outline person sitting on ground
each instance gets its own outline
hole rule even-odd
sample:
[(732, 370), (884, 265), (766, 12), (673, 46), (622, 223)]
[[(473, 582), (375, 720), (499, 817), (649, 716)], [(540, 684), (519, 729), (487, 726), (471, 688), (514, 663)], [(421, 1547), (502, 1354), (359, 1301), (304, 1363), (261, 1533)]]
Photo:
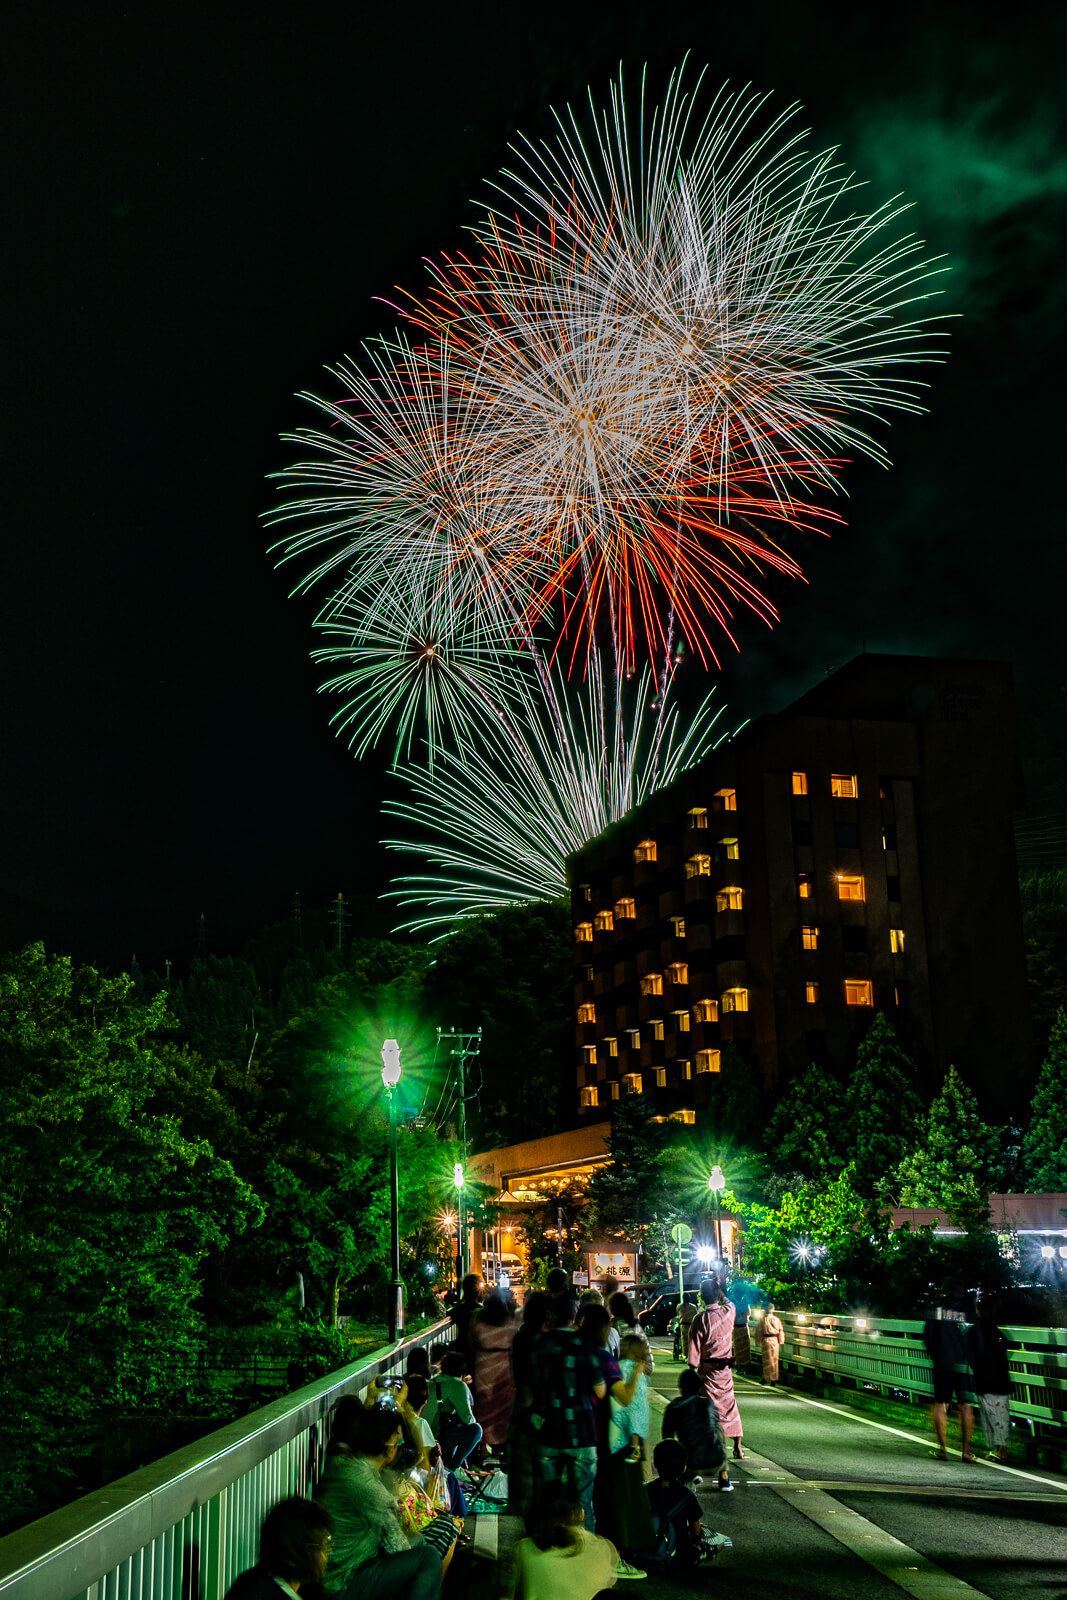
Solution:
[(623, 1381), (632, 1389), (626, 1403), (612, 1396), (610, 1438), (612, 1451), (625, 1450), (627, 1462), (636, 1463), (644, 1461), (644, 1448), (651, 1426), (648, 1378), (651, 1368), (647, 1341), (628, 1331), (621, 1339), (619, 1365)]
[(716, 1474), (719, 1490), (732, 1490), (727, 1462), (725, 1442), (717, 1410), (707, 1395), (699, 1373), (687, 1367), (678, 1375), (679, 1396), (669, 1403), (663, 1416), (661, 1432), (664, 1439), (677, 1439), (685, 1450), (692, 1481), (701, 1482), (700, 1473), (711, 1472)]
[(382, 1469), (392, 1462), (403, 1435), (396, 1409), (382, 1405), (356, 1408), (346, 1405), (339, 1422), (335, 1419), (326, 1466), (314, 1496), (329, 1515), (333, 1531), (331, 1562), (322, 1581), (325, 1595), (348, 1600), (363, 1600), (374, 1594), (405, 1600), (437, 1600), (440, 1590), (443, 1554), (420, 1537), (412, 1540), (402, 1526), (397, 1501), (381, 1477)]
[(411, 1474), (431, 1496), (436, 1503), (443, 1503), (456, 1516), (466, 1518), (468, 1508), (461, 1488), (454, 1472), (445, 1467), (441, 1457), (441, 1450), (430, 1425), (423, 1414), (429, 1395), (429, 1380), (418, 1373), (411, 1373), (407, 1379), (408, 1400), (421, 1447), (426, 1454), (427, 1464), (424, 1468), (414, 1468)]
[(441, 1359), (439, 1374), (431, 1378), (428, 1399), (423, 1413), (441, 1448), (442, 1458), (446, 1466), (454, 1471), (465, 1465), (482, 1439), (482, 1429), (474, 1416), (471, 1391), (466, 1380), (470, 1365), (468, 1357), (460, 1350), (446, 1349)]
[(306, 1498), (294, 1496), (280, 1501), (267, 1515), (261, 1527), (258, 1564), (241, 1575), (227, 1591), (226, 1600), (280, 1600), (287, 1595), (299, 1594), (302, 1587), (321, 1583), (327, 1568), (331, 1546), (330, 1519), (323, 1507)]
[[(408, 1352), (405, 1377), (416, 1373), (429, 1380), (432, 1373), (431, 1353), (425, 1346), (415, 1346)], [(443, 1353), (447, 1346), (437, 1345), (435, 1349)]]
[(617, 1580), (617, 1552), (609, 1541), (590, 1532), (584, 1527), (584, 1512), (581, 1502), (561, 1482), (544, 1485), (533, 1521), (532, 1536), (519, 1541), (515, 1557), (515, 1584), (512, 1592), (522, 1600), (591, 1600), (603, 1590), (613, 1587)]
[(657, 1476), (647, 1487), (649, 1507), (657, 1539), (656, 1551), (648, 1565), (656, 1570), (693, 1567), (718, 1548), (731, 1546), (732, 1542), (727, 1536), (719, 1534), (704, 1535), (702, 1521), (702, 1507), (686, 1483), (687, 1461), (685, 1449), (677, 1440), (666, 1439), (657, 1444), (652, 1455)]

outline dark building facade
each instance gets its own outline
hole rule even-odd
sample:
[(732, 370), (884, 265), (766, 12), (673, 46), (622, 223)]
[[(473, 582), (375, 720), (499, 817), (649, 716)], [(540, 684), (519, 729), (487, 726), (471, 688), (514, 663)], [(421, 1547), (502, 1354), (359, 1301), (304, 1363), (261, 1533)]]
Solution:
[(583, 1114), (601, 1116), (622, 1093), (653, 1096), (658, 1114), (695, 1122), (728, 1045), (734, 1044), (773, 1092), (811, 1060), (847, 1069), (877, 1010), (884, 1011), (932, 1085), (951, 1063), (978, 1092), (987, 1115), (1006, 1115), (1026, 1100), (1029, 1020), (1012, 813), (1022, 798), (1010, 668), (1001, 664), (865, 654), (830, 676), (781, 713), (761, 719), (577, 853), (569, 862), (575, 944), (575, 997), (579, 1103)]

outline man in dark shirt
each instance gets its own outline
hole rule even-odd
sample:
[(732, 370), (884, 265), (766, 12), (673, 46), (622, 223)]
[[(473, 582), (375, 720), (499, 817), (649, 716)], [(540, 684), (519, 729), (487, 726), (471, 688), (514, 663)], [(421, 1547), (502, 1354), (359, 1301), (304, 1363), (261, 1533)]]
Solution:
[(584, 1506), (586, 1530), (594, 1531), (593, 1487), (597, 1462), (594, 1402), (603, 1399), (607, 1391), (598, 1360), (584, 1343), (575, 1325), (577, 1302), (573, 1296), (560, 1296), (556, 1303), (557, 1326), (537, 1342), (534, 1351), (534, 1406), (531, 1422), (537, 1440), (536, 1447), (543, 1482), (564, 1480)]
[(949, 1304), (931, 1309), (924, 1323), (923, 1342), (933, 1366), (933, 1419), (939, 1459), (947, 1459), (947, 1408), (954, 1399), (958, 1402), (961, 1433), (961, 1455), (964, 1462), (972, 1462), (971, 1441), (974, 1425), (974, 1377), (971, 1369), (966, 1334), (965, 1318), (957, 1296), (946, 1296)]

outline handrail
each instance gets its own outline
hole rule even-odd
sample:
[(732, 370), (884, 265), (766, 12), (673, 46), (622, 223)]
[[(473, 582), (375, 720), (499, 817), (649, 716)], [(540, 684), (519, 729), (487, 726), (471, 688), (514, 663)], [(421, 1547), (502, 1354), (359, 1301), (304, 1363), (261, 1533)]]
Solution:
[[(933, 1398), (933, 1368), (922, 1342), (923, 1322), (845, 1315), (793, 1312), (780, 1313), (787, 1336), (780, 1355), (784, 1364), (800, 1371), (810, 1371), (837, 1381), (854, 1382), (856, 1387), (928, 1404)], [(1006, 1326), (1002, 1329), (1009, 1344), (1010, 1410), (1012, 1418), (1025, 1423), (1033, 1435), (1062, 1436), (1067, 1429), (1067, 1329)]]
[(218, 1600), (238, 1573), (255, 1562), (260, 1522), (270, 1506), (285, 1495), (309, 1493), (317, 1477), (328, 1438), (328, 1415), (341, 1394), (364, 1391), (374, 1377), (399, 1366), (414, 1347), (451, 1338), (454, 1329), (445, 1319), (394, 1345), (383, 1347), (356, 1361), (0, 1539), (0, 1595), (5, 1600), (149, 1600)]

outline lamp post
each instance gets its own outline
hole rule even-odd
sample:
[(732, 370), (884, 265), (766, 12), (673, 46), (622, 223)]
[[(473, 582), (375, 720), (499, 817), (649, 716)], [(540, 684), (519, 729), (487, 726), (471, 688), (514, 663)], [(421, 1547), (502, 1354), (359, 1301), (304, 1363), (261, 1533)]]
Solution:
[(404, 1328), (403, 1286), (400, 1277), (399, 1254), (398, 1181), (396, 1109), (394, 1091), (401, 1078), (400, 1045), (395, 1039), (387, 1039), (381, 1047), (382, 1065), (382, 1080), (386, 1090), (389, 1119), (391, 1260), (388, 1312), (388, 1333), (390, 1342), (395, 1343), (402, 1337)]
[(712, 1195), (714, 1204), (714, 1220), (716, 1251), (721, 1262), (723, 1257), (720, 1221), (720, 1198), (726, 1182), (721, 1166), (717, 1164), (713, 1166), (708, 1179), (708, 1188)]
[(464, 1223), (464, 1172), (462, 1162), (456, 1162), (453, 1171), (453, 1180), (457, 1195), (457, 1243), (456, 1260), (457, 1282), (457, 1299), (461, 1292), (465, 1255), (463, 1245)]

